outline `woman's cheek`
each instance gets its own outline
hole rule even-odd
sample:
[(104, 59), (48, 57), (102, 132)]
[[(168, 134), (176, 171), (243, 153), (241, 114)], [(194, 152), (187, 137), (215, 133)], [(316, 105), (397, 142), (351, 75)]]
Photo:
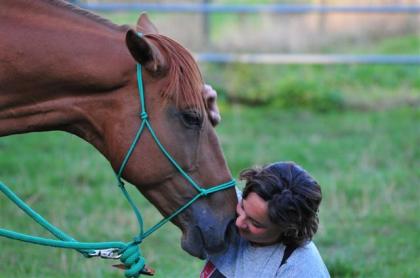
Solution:
[(264, 233), (265, 231), (265, 229), (255, 227), (251, 226), (252, 227), (249, 227), (250, 232), (255, 235), (259, 235)]

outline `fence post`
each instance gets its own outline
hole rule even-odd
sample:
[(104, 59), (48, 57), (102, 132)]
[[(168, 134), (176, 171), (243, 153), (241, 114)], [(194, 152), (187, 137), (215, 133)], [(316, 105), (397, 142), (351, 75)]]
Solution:
[[(326, 14), (324, 13), (318, 13), (318, 33), (323, 34), (325, 32), (326, 22)], [(320, 6), (324, 6), (326, 4), (326, 0), (316, 0), (316, 4), (318, 4)]]
[[(207, 10), (203, 12), (202, 21), (203, 43), (204, 47), (207, 51), (211, 46), (211, 25), (210, 14)], [(213, 1), (211, 0), (202, 0), (202, 4), (205, 5), (209, 4)]]

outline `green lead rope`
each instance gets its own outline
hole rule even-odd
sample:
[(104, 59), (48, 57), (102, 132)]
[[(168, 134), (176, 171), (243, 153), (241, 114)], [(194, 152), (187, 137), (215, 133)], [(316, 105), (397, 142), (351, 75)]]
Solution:
[[(145, 267), (146, 261), (142, 255), (138, 246), (143, 240), (186, 209), (198, 199), (209, 194), (235, 186), (235, 180), (230, 181), (207, 189), (201, 187), (184, 171), (166, 150), (160, 142), (152, 128), (148, 118), (145, 105), (144, 90), (142, 80), (142, 72), (141, 65), (137, 63), (137, 77), (141, 110), (140, 117), (142, 122), (116, 176), (119, 187), (135, 213), (139, 226), (139, 233), (132, 241), (127, 243), (118, 241), (112, 242), (79, 242), (51, 224), (45, 219), (26, 204), (4, 184), (0, 182), (0, 191), (5, 195), (35, 221), (59, 239), (58, 240), (28, 235), (0, 228), (0, 235), (7, 238), (26, 242), (41, 245), (60, 248), (74, 249), (80, 252), (87, 257), (99, 256), (105, 258), (119, 259), (125, 265), (125, 277), (130, 278), (139, 277)], [(161, 151), (171, 163), (180, 173), (199, 193), (193, 198), (170, 215), (160, 221), (145, 232), (142, 216), (139, 210), (131, 198), (126, 189), (122, 178), (122, 174), (145, 128), (147, 128)]]

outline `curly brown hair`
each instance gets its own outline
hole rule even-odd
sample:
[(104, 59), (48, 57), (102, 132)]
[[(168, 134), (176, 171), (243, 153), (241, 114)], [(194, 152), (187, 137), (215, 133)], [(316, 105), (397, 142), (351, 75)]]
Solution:
[(240, 175), (241, 179), (247, 181), (243, 193), (244, 200), (252, 192), (256, 193), (264, 200), (268, 202), (268, 211), (270, 220), (281, 227), (281, 232), (279, 236), (279, 242), (288, 245), (298, 246), (312, 239), (318, 228), (319, 221), (318, 214), (318, 209), (322, 199), (322, 194), (320, 186), (303, 168), (292, 162), (278, 162), (259, 168), (253, 168), (242, 171)]

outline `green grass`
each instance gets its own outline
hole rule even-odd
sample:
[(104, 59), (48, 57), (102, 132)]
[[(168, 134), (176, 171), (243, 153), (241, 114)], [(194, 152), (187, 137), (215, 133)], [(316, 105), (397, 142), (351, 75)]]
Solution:
[(364, 110), (369, 109), (380, 109), (392, 106), (418, 105), (420, 101), (420, 70), (418, 66), (410, 65), (305, 65), (267, 65), (233, 64), (224, 65), (210, 64), (202, 64), (206, 82), (213, 85), (219, 91), (219, 97), (233, 103), (238, 103), (256, 105), (270, 105), (278, 108), (303, 107), (319, 111), (337, 110), (345, 108)]
[[(278, 160), (294, 160), (307, 169), (318, 179), (322, 186), (324, 198), (321, 208), (321, 224), (319, 232), (315, 239), (321, 253), (334, 277), (396, 277), (414, 277), (420, 274), (417, 268), (420, 245), (417, 239), (420, 228), (417, 215), (419, 194), (420, 164), (418, 143), (420, 139), (420, 109), (411, 107), (379, 111), (359, 112), (355, 111), (335, 112), (321, 114), (308, 111), (286, 111), (262, 108), (245, 108), (241, 106), (222, 106), (224, 118), (218, 130), (225, 154), (235, 177), (241, 169), (257, 164), (262, 164)], [(130, 210), (116, 187), (111, 169), (106, 162), (93, 148), (70, 135), (56, 132), (5, 137), (0, 140), (0, 179), (10, 186), (44, 216), (76, 238), (87, 241), (98, 240), (130, 239), (136, 231), (135, 220)], [(76, 252), (37, 247), (0, 238), (0, 277), (121, 277), (121, 273), (111, 268), (111, 262), (85, 259)], [(142, 248), (151, 265), (157, 269), (157, 277), (197, 277), (202, 265), (202, 261), (189, 257), (179, 246), (179, 233), (172, 225), (168, 225), (145, 242)], [(0, 226), (34, 234), (47, 235), (1, 196), (0, 201)], [(161, 216), (131, 189), (144, 213), (148, 225), (152, 225)]]
[[(213, 85), (219, 93), (219, 97), (229, 102), (256, 105), (267, 105), (281, 109), (303, 107), (317, 111), (326, 111), (347, 109), (368, 110), (377, 110), (400, 106), (418, 106), (420, 102), (420, 68), (416, 65), (276, 65), (234, 64), (214, 64), (202, 63), (202, 67), (206, 82)], [(346, 53), (407, 54), (420, 54), (420, 39), (415, 35), (407, 35), (381, 39), (373, 43), (355, 48), (349, 44), (335, 51)]]
[[(79, 240), (90, 241), (131, 240), (137, 231), (135, 218), (116, 185), (115, 178), (109, 165), (92, 147), (72, 136), (62, 133), (55, 132), (51, 133), (21, 135), (4, 138), (0, 141), (0, 172), (1, 180), (50, 221)], [(0, 239), (1, 252), (0, 277), (93, 277), (121, 277), (120, 271), (111, 269), (111, 263), (94, 259), (87, 260), (76, 252), (32, 246), (11, 241), (4, 239)], [(192, 260), (183, 252), (179, 246), (180, 233), (171, 225), (161, 229), (158, 236), (152, 236), (144, 243), (143, 248), (149, 262), (160, 271), (157, 277), (170, 277), (175, 269), (180, 278), (190, 273), (179, 265)], [(38, 235), (49, 236), (35, 225), (3, 196), (0, 199), (0, 227)], [(160, 215), (135, 190), (129, 189), (140, 207), (146, 220), (146, 225), (150, 226), (160, 219)], [(190, 263), (191, 267), (199, 268), (200, 260)], [(164, 254), (168, 255), (162, 260)]]

